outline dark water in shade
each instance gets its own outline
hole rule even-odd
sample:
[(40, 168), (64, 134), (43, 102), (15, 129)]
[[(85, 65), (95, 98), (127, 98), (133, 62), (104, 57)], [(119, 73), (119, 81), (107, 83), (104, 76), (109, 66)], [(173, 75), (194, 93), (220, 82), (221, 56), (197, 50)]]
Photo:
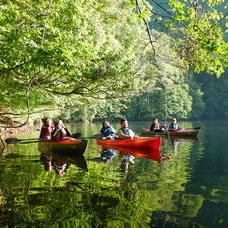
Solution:
[[(107, 151), (101, 158), (101, 152), (94, 141), (90, 140), (87, 150), (83, 157), (56, 155), (48, 156), (39, 152), (37, 144), (22, 144), (10, 145), (0, 156), (0, 227), (25, 227), (29, 226), (40, 227), (179, 227), (228, 227), (228, 122), (199, 122), (197, 123), (182, 123), (182, 127), (189, 127), (202, 126), (202, 131), (199, 136), (199, 140), (181, 140), (175, 143), (175, 150), (170, 140), (163, 140), (161, 151), (162, 162), (141, 158), (134, 158), (120, 155), (115, 151)], [(68, 125), (72, 132), (82, 132), (82, 136), (91, 136), (99, 132), (100, 125), (95, 124), (73, 125)], [(148, 127), (149, 123), (130, 123), (130, 127), (140, 134), (141, 127)], [(38, 132), (32, 135), (22, 136), (26, 138), (38, 137)]]

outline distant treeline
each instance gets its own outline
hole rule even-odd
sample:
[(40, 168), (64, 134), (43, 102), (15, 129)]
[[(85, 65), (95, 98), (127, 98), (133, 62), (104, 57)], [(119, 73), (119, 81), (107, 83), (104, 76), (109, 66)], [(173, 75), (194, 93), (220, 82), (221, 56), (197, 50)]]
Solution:
[[(73, 121), (86, 120), (118, 119), (122, 117), (128, 118), (130, 120), (150, 120), (154, 117), (158, 117), (162, 119), (168, 119), (172, 117), (176, 117), (180, 119), (193, 120), (227, 119), (228, 119), (228, 82), (227, 71), (219, 78), (206, 74), (198, 74), (193, 76), (189, 83), (180, 82), (175, 84), (170, 87), (158, 89), (152, 92), (143, 94), (138, 96), (134, 96), (126, 100), (118, 100), (106, 101), (104, 105), (103, 103), (97, 107), (82, 109), (78, 111), (69, 113), (67, 119)], [(62, 118), (66, 117), (66, 113)]]

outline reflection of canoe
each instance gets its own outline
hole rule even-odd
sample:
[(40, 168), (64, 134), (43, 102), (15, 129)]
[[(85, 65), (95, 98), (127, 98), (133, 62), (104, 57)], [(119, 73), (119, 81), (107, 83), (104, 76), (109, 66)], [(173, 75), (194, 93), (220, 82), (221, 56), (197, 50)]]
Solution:
[(142, 149), (148, 149), (159, 150), (161, 142), (162, 139), (160, 137), (156, 138), (144, 137), (137, 137), (139, 138), (129, 139), (124, 139), (106, 140), (96, 140), (97, 144), (102, 145), (116, 147), (120, 146), (121, 147), (131, 148)]
[(150, 131), (150, 129), (143, 129), (145, 128), (142, 129), (144, 134), (149, 135), (161, 135), (172, 136), (177, 137), (175, 136), (190, 137), (196, 137), (198, 134), (200, 130), (200, 129), (196, 128), (198, 129), (183, 129), (179, 130), (167, 131), (158, 132)]
[(174, 137), (170, 139), (171, 141), (180, 142), (199, 142), (199, 141), (198, 137), (189, 137), (191, 136), (187, 137), (182, 137), (176, 136), (178, 137)]
[(86, 150), (88, 141), (86, 140), (77, 140), (73, 138), (66, 138), (56, 141), (47, 141), (39, 142), (38, 146), (39, 150), (43, 153), (48, 152), (60, 153), (69, 154), (73, 154), (80, 155), (84, 154), (85, 150)]
[[(159, 151), (159, 149), (145, 149), (129, 148), (125, 147), (115, 146), (115, 150), (120, 152), (121, 154), (126, 155), (131, 155), (135, 157), (140, 157), (145, 158), (159, 162), (161, 162), (161, 155)], [(104, 145), (106, 146), (101, 145), (102, 150), (106, 151), (112, 149), (112, 147), (110, 146)]]
[(140, 149), (128, 148), (118, 147), (114, 148), (119, 151), (121, 151), (119, 152), (125, 155), (131, 155), (135, 157), (140, 157), (145, 158), (159, 162), (161, 162), (161, 155), (159, 151), (159, 150)]
[(60, 153), (56, 153), (46, 152), (47, 153), (42, 152), (41, 155), (41, 159), (44, 164), (44, 165), (48, 165), (50, 161), (51, 162), (57, 162), (61, 161), (63, 163), (69, 164), (67, 165), (73, 164), (82, 169), (88, 171), (87, 166), (87, 164), (84, 156), (83, 155), (79, 155), (75, 153), (76, 154), (71, 153), (71, 154)]

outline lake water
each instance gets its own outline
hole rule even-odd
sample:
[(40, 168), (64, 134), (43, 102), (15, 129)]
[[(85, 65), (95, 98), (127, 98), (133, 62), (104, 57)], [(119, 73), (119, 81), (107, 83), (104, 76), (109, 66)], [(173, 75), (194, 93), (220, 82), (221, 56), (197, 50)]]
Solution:
[[(37, 143), (9, 145), (0, 155), (0, 227), (11, 227), (35, 226), (44, 227), (186, 227), (228, 227), (228, 122), (206, 122), (188, 123), (182, 122), (182, 127), (192, 127), (201, 126), (202, 130), (197, 140), (193, 139), (179, 139), (175, 143), (167, 138), (163, 140), (161, 148), (161, 162), (144, 158), (125, 156), (112, 151), (102, 155), (94, 140), (90, 140), (84, 157), (58, 155), (50, 157), (40, 153)], [(81, 132), (83, 136), (92, 136), (99, 132), (100, 124), (88, 124), (78, 125), (72, 124), (68, 126), (72, 132)], [(132, 123), (128, 125), (139, 134), (141, 127), (149, 127), (149, 122)], [(22, 137), (27, 138), (38, 137), (38, 132)], [(119, 124), (113, 124), (114, 127), (119, 128)]]

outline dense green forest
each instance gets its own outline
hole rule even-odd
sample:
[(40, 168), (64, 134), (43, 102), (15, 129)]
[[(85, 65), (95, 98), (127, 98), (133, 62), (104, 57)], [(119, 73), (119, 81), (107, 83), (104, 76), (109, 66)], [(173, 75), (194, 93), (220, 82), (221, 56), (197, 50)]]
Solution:
[(3, 0), (0, 4), (0, 91), (0, 117), (2, 121), (9, 116), (14, 120), (25, 121), (29, 114), (31, 120), (38, 119), (44, 116), (58, 116), (69, 121), (92, 121), (106, 118), (115, 119), (122, 117), (126, 117), (132, 120), (148, 120), (155, 116), (165, 119), (174, 116), (183, 119), (216, 118), (228, 118), (228, 105), (226, 97), (226, 85), (228, 80), (224, 72), (228, 63), (225, 36), (227, 32), (227, 22), (226, 6), (224, 0), (182, 1), (174, 0), (164, 1), (124, 0), (61, 0), (53, 1), (47, 0), (39, 1), (31, 0), (17, 1)]

